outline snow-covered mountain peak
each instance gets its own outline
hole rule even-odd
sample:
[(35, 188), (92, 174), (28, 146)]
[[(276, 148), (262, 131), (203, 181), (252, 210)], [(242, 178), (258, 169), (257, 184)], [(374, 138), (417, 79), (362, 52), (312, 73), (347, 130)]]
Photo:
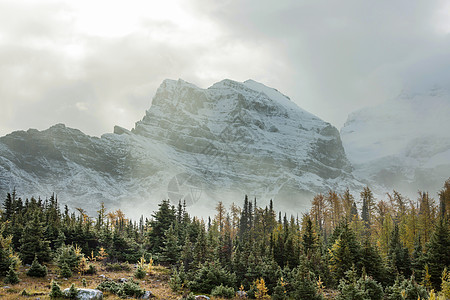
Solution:
[(147, 207), (149, 200), (153, 206), (162, 199), (168, 197), (175, 201), (185, 196), (179, 189), (179, 185), (188, 179), (190, 188), (195, 187), (196, 193), (200, 190), (204, 197), (190, 198), (189, 203), (214, 208), (216, 201), (238, 202), (245, 193), (266, 201), (272, 198), (282, 208), (291, 208), (308, 203), (312, 194), (333, 189), (357, 188), (362, 186), (351, 174), (352, 168), (346, 157), (337, 129), (300, 108), (287, 97), (276, 90), (251, 80), (240, 82), (227, 79), (203, 89), (185, 81), (168, 79), (163, 81), (152, 100), (152, 104), (132, 131), (116, 126), (113, 133), (105, 134), (100, 138), (90, 137), (75, 129), (68, 128), (60, 124), (43, 131), (34, 130), (28, 134), (16, 132), (0, 139), (0, 192), (9, 191), (14, 186), (26, 193), (48, 195), (54, 192), (78, 205), (86, 205), (86, 201), (120, 202)]

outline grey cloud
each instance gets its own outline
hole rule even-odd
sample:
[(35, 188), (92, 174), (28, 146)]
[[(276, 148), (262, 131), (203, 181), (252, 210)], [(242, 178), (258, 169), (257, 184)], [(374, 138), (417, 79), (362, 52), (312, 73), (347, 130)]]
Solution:
[[(14, 129), (45, 128), (57, 122), (64, 122), (89, 134), (99, 135), (111, 131), (114, 124), (129, 128), (144, 115), (145, 110), (149, 108), (152, 96), (164, 78), (182, 78), (205, 88), (224, 77), (242, 81), (251, 78), (276, 88), (288, 95), (300, 106), (339, 127), (345, 120), (348, 113), (358, 108), (390, 98), (407, 86), (427, 85), (434, 78), (450, 78), (448, 68), (450, 46), (445, 35), (436, 33), (433, 18), (442, 1), (284, 1), (220, 1), (194, 0), (183, 4), (190, 14), (215, 26), (215, 37), (203, 40), (191, 40), (188, 32), (186, 42), (157, 40), (150, 33), (159, 32), (169, 37), (179, 35), (182, 29), (172, 20), (156, 21), (145, 18), (139, 21), (140, 29), (124, 37), (95, 37), (75, 32), (72, 12), (67, 5), (41, 2), (23, 5), (12, 2), (0, 3), (0, 91), (2, 115), (0, 122), (0, 136)], [(78, 46), (82, 52), (74, 56), (66, 50), (72, 46)]]

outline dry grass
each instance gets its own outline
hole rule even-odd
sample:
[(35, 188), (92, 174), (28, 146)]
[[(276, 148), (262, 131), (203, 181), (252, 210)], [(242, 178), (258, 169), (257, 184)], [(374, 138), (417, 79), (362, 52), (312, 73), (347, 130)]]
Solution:
[[(139, 283), (141, 288), (145, 290), (149, 290), (157, 297), (151, 299), (158, 299), (171, 300), (180, 299), (182, 295), (173, 292), (170, 288), (168, 284), (170, 276), (170, 270), (162, 266), (153, 266), (152, 274), (147, 275), (144, 279), (140, 280), (132, 278), (136, 268), (131, 264), (131, 271), (116, 271), (114, 272), (106, 271), (105, 266), (100, 262), (93, 262), (97, 270), (97, 274), (93, 275), (88, 275), (74, 274), (71, 278), (65, 279), (58, 276), (58, 268), (54, 265), (47, 265), (49, 272), (45, 278), (34, 278), (26, 276), (26, 272), (28, 268), (22, 266), (19, 270), (20, 283), (16, 285), (9, 285), (3, 283), (4, 278), (0, 278), (0, 299), (10, 300), (11, 299), (36, 299), (45, 300), (50, 299), (49, 295), (52, 279), (56, 280), (61, 287), (62, 290), (70, 287), (73, 282), (77, 288), (82, 288), (82, 279), (84, 278), (87, 284), (86, 288), (90, 288), (94, 289), (104, 280), (98, 275), (104, 275), (108, 278), (116, 281), (122, 278), (133, 279)], [(108, 293), (104, 293), (104, 299), (111, 300), (122, 299), (115, 295)], [(20, 296), (24, 289), (33, 296)], [(212, 300), (218, 300), (224, 298), (211, 297)], [(11, 288), (5, 289), (4, 286), (8, 286)]]
[[(132, 270), (128, 272), (108, 272), (100, 262), (93, 262), (97, 270), (97, 275), (88, 275), (74, 274), (71, 278), (65, 279), (58, 276), (57, 272), (58, 268), (54, 265), (47, 265), (49, 272), (45, 278), (34, 278), (26, 276), (26, 271), (28, 268), (22, 266), (19, 270), (20, 283), (15, 285), (4, 284), (3, 281), (0, 285), (0, 299), (34, 299), (38, 298), (42, 300), (49, 299), (50, 286), (53, 279), (56, 280), (62, 289), (69, 288), (73, 282), (77, 288), (82, 287), (82, 279), (86, 279), (87, 288), (95, 288), (104, 280), (98, 276), (102, 274), (111, 279), (116, 280), (123, 278), (133, 278), (135, 269), (132, 265)], [(181, 295), (173, 293), (168, 285), (168, 281), (170, 276), (170, 271), (162, 266), (155, 266), (152, 273), (141, 280), (133, 279), (140, 283), (140, 287), (146, 290), (150, 290), (156, 297), (156, 299), (165, 299), (170, 300), (175, 299), (179, 299)], [(104, 292), (104, 299), (121, 299), (115, 295)], [(31, 297), (21, 296), (21, 293), (25, 288), (28, 293), (34, 295)], [(5, 289), (4, 286), (8, 286), (11, 288)]]

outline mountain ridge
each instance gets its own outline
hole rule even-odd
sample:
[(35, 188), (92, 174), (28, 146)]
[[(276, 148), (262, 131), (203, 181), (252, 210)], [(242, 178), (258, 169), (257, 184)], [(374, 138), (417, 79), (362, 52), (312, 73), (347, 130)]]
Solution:
[(245, 193), (267, 201), (272, 198), (282, 208), (307, 206), (313, 194), (342, 187), (359, 188), (363, 185), (351, 175), (352, 167), (345, 154), (338, 131), (335, 127), (299, 107), (286, 96), (276, 90), (251, 80), (240, 82), (227, 79), (203, 89), (182, 80), (164, 80), (156, 92), (150, 107), (130, 131), (115, 125), (113, 133), (107, 133), (99, 137), (92, 137), (59, 123), (43, 131), (32, 130), (14, 132), (0, 138), (0, 192), (5, 193), (15, 187), (29, 195), (49, 195), (54, 192), (76, 204), (91, 207), (95, 211), (100, 200), (127, 209), (131, 207), (154, 207), (163, 198), (186, 198), (193, 209), (214, 209), (216, 201), (238, 201)]

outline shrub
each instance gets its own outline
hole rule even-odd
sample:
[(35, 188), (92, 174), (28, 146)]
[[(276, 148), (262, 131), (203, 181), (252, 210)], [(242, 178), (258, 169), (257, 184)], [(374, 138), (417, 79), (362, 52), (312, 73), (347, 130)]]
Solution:
[(105, 281), (98, 285), (97, 288), (98, 289), (104, 292), (109, 292), (117, 295), (122, 298), (131, 297), (138, 298), (144, 295), (145, 291), (144, 290), (140, 288), (138, 283), (133, 281), (134, 280), (131, 280), (124, 283), (117, 283), (113, 281)]
[(85, 274), (92, 275), (93, 275), (97, 273), (96, 267), (95, 266), (91, 264), (90, 266), (89, 264), (89, 268), (85, 271)]
[(53, 280), (51, 286), (51, 291), (49, 295), (51, 299), (58, 298), (62, 298), (63, 296), (63, 294), (60, 287), (57, 283), (57, 282)]
[(35, 257), (30, 268), (27, 272), (27, 276), (34, 277), (45, 277), (47, 274), (47, 268), (39, 263), (37, 259), (37, 256), (35, 256)]
[(181, 300), (195, 300), (195, 296), (191, 291), (191, 293), (183, 295), (180, 299)]
[(217, 286), (211, 291), (211, 295), (216, 297), (220, 297), (227, 298), (229, 299), (234, 297), (235, 293), (235, 291), (232, 287), (228, 287), (221, 285), (219, 286)]
[(121, 297), (130, 297), (139, 298), (144, 295), (145, 291), (144, 290), (140, 288), (138, 283), (133, 281), (134, 280), (130, 280), (122, 284), (121, 288), (118, 292), (117, 295)]
[(124, 271), (131, 271), (131, 268), (129, 264), (125, 263), (107, 263), (105, 268), (106, 270), (111, 272)]
[(66, 293), (65, 297), (71, 299), (76, 299), (78, 294), (78, 290), (73, 283), (72, 284), (69, 289), (67, 295)]
[[(420, 299), (428, 299), (428, 294), (426, 288), (418, 284), (414, 279), (414, 276), (409, 279), (399, 280), (401, 279), (397, 278), (393, 286), (387, 287), (385, 291), (385, 299), (390, 300), (402, 299), (413, 300), (417, 300), (420, 296)], [(406, 295), (405, 297), (402, 297), (402, 293)]]
[(146, 276), (146, 272), (144, 270), (141, 266), (139, 266), (134, 274), (134, 277), (138, 279), (142, 279)]
[(115, 294), (117, 294), (120, 288), (121, 288), (121, 284), (119, 284), (113, 281), (102, 281), (97, 287), (98, 290), (105, 292), (109, 292)]
[(4, 281), (6, 284), (10, 284), (15, 285), (13, 284), (18, 284), (20, 281), (18, 277), (17, 273), (14, 269), (12, 265), (9, 267), (9, 271), (8, 271), (4, 280)]

